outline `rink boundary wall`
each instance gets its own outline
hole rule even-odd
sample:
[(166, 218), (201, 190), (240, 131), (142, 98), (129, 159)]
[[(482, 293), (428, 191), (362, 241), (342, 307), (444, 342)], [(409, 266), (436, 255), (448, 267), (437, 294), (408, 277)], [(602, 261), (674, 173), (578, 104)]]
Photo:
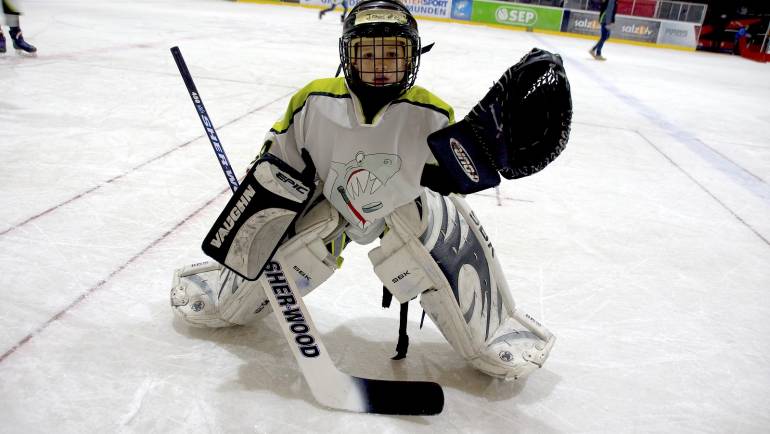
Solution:
[[(498, 29), (546, 34), (591, 40), (596, 40), (598, 35), (574, 33), (564, 31), (543, 29), (533, 27), (508, 25), (485, 22), (472, 21), (467, 19), (457, 19), (449, 17), (440, 17), (415, 14), (421, 20), (423, 20), (489, 27)], [(623, 44), (640, 46), (671, 49), (683, 51), (696, 51), (696, 46), (692, 47), (674, 44), (638, 41), (611, 37), (611, 41)], [(270, 5), (275, 5), (306, 8), (311, 9), (322, 9), (327, 6), (321, 5), (302, 3), (298, 0), (230, 0), (240, 3), (248, 3)], [(332, 0), (315, 0), (317, 2), (329, 2)], [(314, 0), (304, 0), (309, 2)], [(337, 10), (341, 10), (341, 5)], [(551, 9), (560, 9), (558, 8), (548, 8)], [(569, 13), (569, 10), (564, 10)]]

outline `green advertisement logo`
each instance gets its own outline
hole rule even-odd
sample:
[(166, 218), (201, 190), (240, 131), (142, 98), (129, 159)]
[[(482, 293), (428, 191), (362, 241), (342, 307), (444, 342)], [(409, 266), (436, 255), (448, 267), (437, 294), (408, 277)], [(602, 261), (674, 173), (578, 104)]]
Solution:
[(513, 5), (508, 2), (483, 0), (473, 0), (473, 6), (471, 16), (471, 21), (481, 22), (500, 25), (516, 26), (550, 30), (560, 31), (563, 12), (563, 9), (550, 7)]
[(534, 26), (538, 19), (538, 15), (536, 11), (528, 8), (501, 6), (497, 8), (495, 15), (498, 23), (528, 26)]

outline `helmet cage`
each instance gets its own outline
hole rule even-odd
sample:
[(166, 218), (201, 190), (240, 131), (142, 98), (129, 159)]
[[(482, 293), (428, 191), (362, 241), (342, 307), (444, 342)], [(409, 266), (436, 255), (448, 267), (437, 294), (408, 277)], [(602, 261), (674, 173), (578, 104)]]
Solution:
[(405, 91), (414, 84), (419, 66), (421, 45), (416, 22), (407, 9), (399, 4), (399, 9), (377, 7), (384, 4), (389, 7), (397, 2), (379, 1), (375, 0), (372, 8), (365, 8), (365, 2), (360, 3), (364, 8), (352, 11), (345, 21), (345, 30), (339, 41), (341, 65), (348, 83), (354, 91), (360, 89)]

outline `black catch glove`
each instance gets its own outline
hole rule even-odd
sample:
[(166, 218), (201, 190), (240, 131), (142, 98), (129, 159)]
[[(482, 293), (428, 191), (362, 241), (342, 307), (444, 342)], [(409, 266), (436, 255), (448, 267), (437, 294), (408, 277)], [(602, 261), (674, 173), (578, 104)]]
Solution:
[(560, 154), (568, 141), (572, 116), (572, 108), (570, 86), (559, 55), (535, 48), (515, 65), (508, 69), (481, 100), (462, 121), (431, 134), (428, 138), (428, 143), (443, 172), (443, 176), (437, 175), (432, 168), (423, 173), (423, 185), (442, 193), (437, 188), (465, 194), (479, 191), (498, 185), (500, 181), (499, 174), (508, 179), (526, 177), (541, 170)]

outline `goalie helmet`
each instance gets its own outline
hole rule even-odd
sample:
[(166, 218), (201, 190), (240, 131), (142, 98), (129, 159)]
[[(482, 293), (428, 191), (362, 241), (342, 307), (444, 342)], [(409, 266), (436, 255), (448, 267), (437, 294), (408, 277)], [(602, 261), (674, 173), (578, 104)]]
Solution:
[(416, 21), (408, 9), (399, 0), (361, 0), (350, 12), (344, 21), (342, 35), (339, 41), (340, 60), (349, 88), (360, 97), (377, 97), (389, 99), (399, 96), (414, 84), (419, 66), (420, 52), (420, 40)]

